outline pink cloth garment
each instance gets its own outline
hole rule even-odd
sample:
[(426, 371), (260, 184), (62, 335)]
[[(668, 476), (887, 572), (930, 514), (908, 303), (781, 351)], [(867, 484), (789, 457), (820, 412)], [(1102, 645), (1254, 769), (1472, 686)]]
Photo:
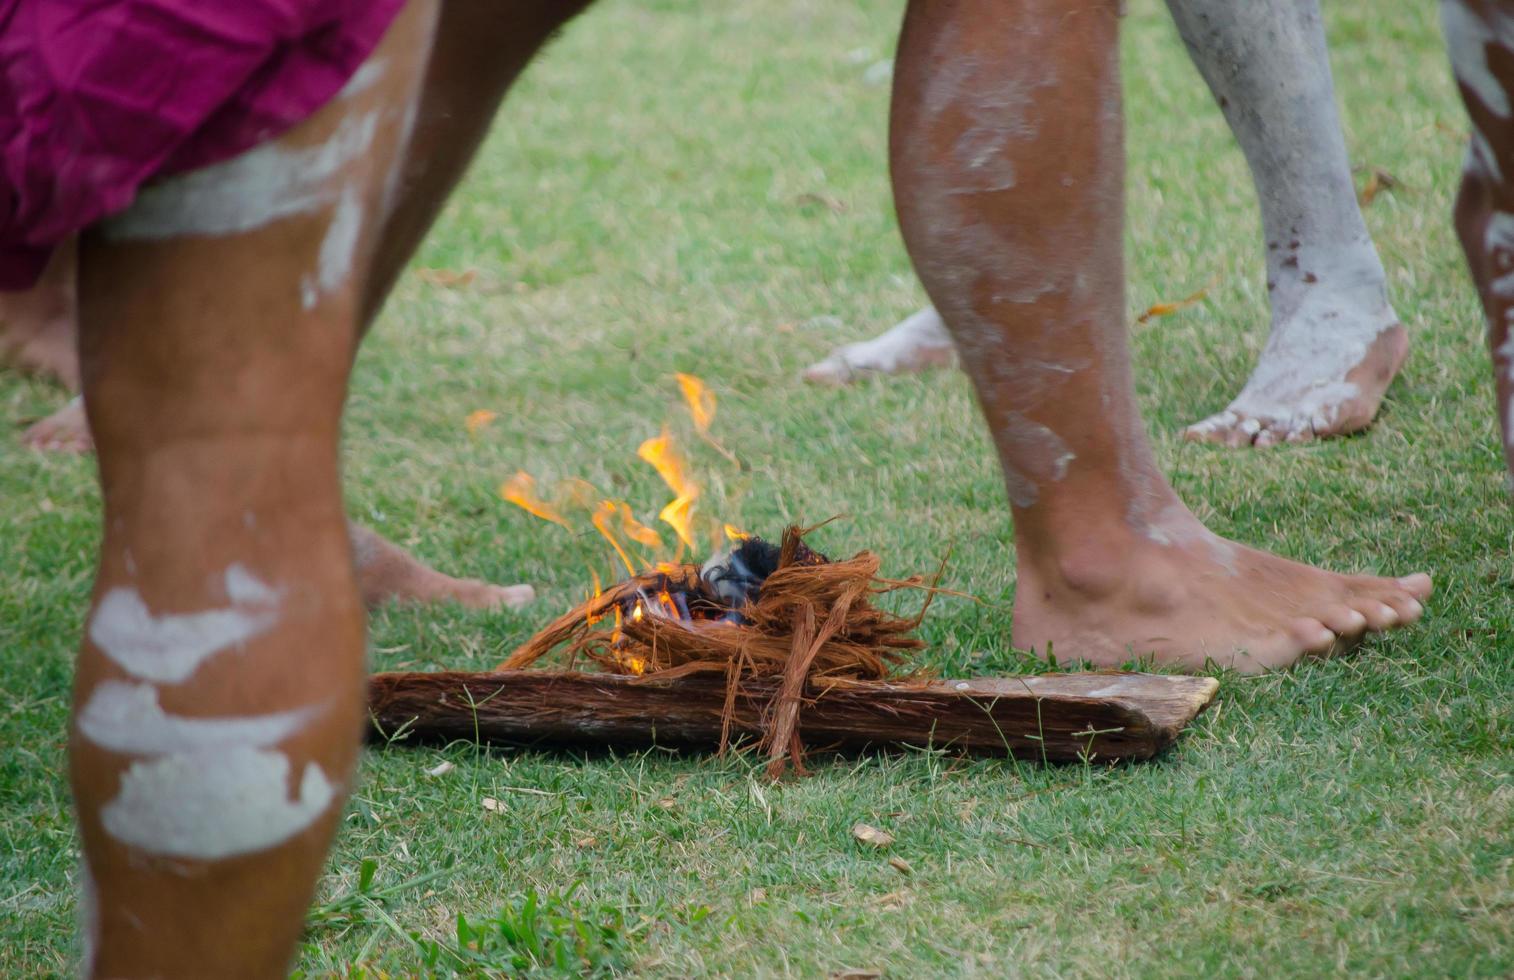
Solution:
[(33, 284), (55, 246), (99, 219), (127, 208), (142, 185), (153, 178), (224, 160), (283, 133), (331, 99), (374, 49), (404, 0), (0, 0), (0, 290), (24, 289)]

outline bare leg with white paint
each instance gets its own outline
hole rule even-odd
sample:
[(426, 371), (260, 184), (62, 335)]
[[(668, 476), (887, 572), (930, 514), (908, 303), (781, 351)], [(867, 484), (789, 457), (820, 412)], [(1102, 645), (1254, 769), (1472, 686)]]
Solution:
[[(1272, 321), (1270, 337), (1257, 368), (1239, 396), (1225, 410), (1188, 428), (1187, 437), (1236, 446), (1305, 440), (1357, 431), (1369, 425), (1408, 350), (1407, 334), (1387, 300), (1384, 272), (1358, 208), (1335, 104), (1325, 39), (1316, 0), (1267, 0), (1237, 5), (1228, 0), (1167, 0), (1195, 65), (1209, 84), (1247, 158), (1262, 207)], [(899, 374), (953, 362), (951, 340), (936, 310), (928, 306), (876, 338), (844, 346), (803, 373), (808, 381), (843, 385), (867, 374)]]
[(1408, 336), (1388, 301), (1385, 274), (1358, 207), (1336, 105), (1318, 0), (1293, 0), (1237, 4), (1229, 0), (1167, 0), (1193, 61), (1208, 83), (1248, 161), (1261, 204), (1272, 320), (1270, 337), (1249, 382), (1225, 410), (1188, 428), (1187, 437), (1237, 446), (1295, 442), (1359, 431), (1371, 424), (1385, 392), (1408, 352)]
[(90, 955), (85, 972), (97, 976), (283, 976), (351, 781), (364, 705), (363, 622), (338, 478), (339, 421), (381, 201), (403, 144), (405, 112), (414, 102), (434, 21), (435, 0), (410, 0), (369, 61), (385, 68), (369, 86), (338, 98), (281, 138), (225, 162), (145, 188), (131, 209), (87, 233), (81, 243), (81, 360), (106, 507), (99, 573), (77, 673), (69, 762), (89, 881), (84, 898)]
[(1143, 656), (1194, 670), (1209, 662), (1250, 672), (1286, 666), (1305, 656), (1341, 652), (1366, 635), (1417, 620), (1432, 584), (1425, 574), (1398, 579), (1331, 574), (1213, 536), (1186, 508), (1154, 464), (1134, 399), (1124, 328), (1122, 235), (1124, 156), (1116, 41), (1119, 1), (1026, 0), (1009, 6), (990, 0), (913, 0), (906, 15), (895, 77), (890, 147), (895, 199), (906, 243), (922, 281), (952, 331), (999, 452), (1013, 509), (1018, 569), (1013, 634), (1014, 645), (1109, 666)]
[(1472, 277), (1482, 297), (1495, 373), (1496, 392), (1506, 463), (1514, 481), (1514, 321), (1514, 185), (1510, 179), (1514, 172), (1514, 3), (1491, 0), (1443, 0), (1441, 7), (1443, 27), (1453, 67), (1473, 130), (1455, 210), (1455, 223)]

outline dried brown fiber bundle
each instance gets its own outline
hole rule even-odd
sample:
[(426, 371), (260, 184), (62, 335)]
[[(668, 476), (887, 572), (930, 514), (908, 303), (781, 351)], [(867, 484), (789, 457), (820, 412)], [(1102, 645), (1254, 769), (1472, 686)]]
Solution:
[[(892, 676), (904, 652), (924, 646), (913, 636), (936, 590), (919, 576), (903, 580), (879, 579), (880, 560), (866, 550), (847, 560), (830, 561), (804, 545), (805, 530), (790, 526), (784, 533), (776, 569), (761, 580), (756, 600), (738, 607), (740, 623), (719, 616), (721, 601), (697, 565), (666, 565), (618, 583), (558, 618), (513, 652), (499, 667), (500, 671), (525, 668), (562, 646), (572, 664), (582, 655), (610, 672), (672, 678), (699, 673), (722, 672), (727, 678), (722, 751), (729, 745), (729, 720), (744, 677), (782, 676), (778, 692), (767, 709), (762, 747), (770, 757), (769, 775), (778, 776), (789, 759), (798, 766), (802, 750), (796, 725), (802, 698), (824, 688), (827, 678), (879, 680)], [(927, 594), (919, 614), (907, 619), (871, 604), (873, 596), (903, 588), (922, 588)]]

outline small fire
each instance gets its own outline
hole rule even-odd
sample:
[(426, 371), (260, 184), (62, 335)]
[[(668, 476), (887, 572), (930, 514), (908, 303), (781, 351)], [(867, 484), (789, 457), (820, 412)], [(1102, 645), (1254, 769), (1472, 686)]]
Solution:
[(674, 374), (683, 396), (688, 406), (695, 426), (701, 434), (707, 434), (716, 412), (716, 397), (700, 378), (682, 372)]
[(644, 441), (637, 450), (638, 456), (655, 468), (665, 483), (677, 496), (659, 512), (659, 519), (673, 528), (682, 542), (690, 548), (694, 547), (692, 532), (692, 511), (701, 491), (701, 487), (688, 476), (686, 463), (674, 443), (670, 432), (665, 428), (660, 436)]
[(724, 533), (727, 540), (734, 543), (738, 543), (750, 539), (752, 535), (737, 528), (733, 525), (729, 523), (724, 523)]
[(538, 495), (534, 478), (524, 471), (519, 471), (500, 486), (499, 493), (502, 499), (519, 507), (539, 518), (556, 523), (566, 528), (571, 527), (566, 519), (553, 507)]

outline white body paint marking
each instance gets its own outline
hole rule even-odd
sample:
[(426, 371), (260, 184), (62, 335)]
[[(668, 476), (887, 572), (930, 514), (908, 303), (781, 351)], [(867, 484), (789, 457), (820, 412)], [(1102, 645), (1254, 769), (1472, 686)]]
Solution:
[(189, 678), (204, 660), (220, 651), (239, 645), (269, 629), (278, 621), (278, 594), (236, 563), (225, 572), (225, 585), (231, 606), (194, 613), (153, 615), (135, 588), (117, 587), (107, 592), (98, 605), (88, 627), (90, 639), (107, 656), (135, 677), (158, 682), (179, 683)]
[(1503, 178), (1502, 171), (1496, 156), (1484, 134), (1474, 125), (1471, 130), (1468, 148), (1463, 167), (1464, 172), (1483, 175), (1497, 182), (1502, 182)]
[(1150, 517), (1142, 518), (1133, 500), (1131, 512), (1127, 516), (1127, 521), (1151, 541), (1163, 547), (1178, 547), (1192, 552), (1195, 546), (1203, 546), (1209, 553), (1209, 557), (1230, 576), (1239, 574), (1236, 560), (1237, 546), (1211, 532), (1181, 504), (1169, 504)]
[(104, 829), (119, 841), (155, 854), (204, 860), (216, 860), (273, 848), (309, 827), (336, 799), (336, 790), (317, 763), (308, 763), (301, 775), (297, 796), (289, 799), (290, 760), (277, 751), (241, 746), (221, 749), (213, 753), (178, 753), (133, 763), (122, 777), (119, 794), (99, 811)]
[[(1494, 351), (1495, 357), (1503, 359), (1505, 374), (1509, 381), (1514, 382), (1514, 329), (1506, 332), (1505, 341)], [(1510, 316), (1514, 318), (1514, 310), (1510, 310)]]
[(1484, 237), (1484, 250), (1491, 266), (1490, 271), (1494, 276), (1489, 288), (1493, 294), (1505, 299), (1514, 299), (1514, 214), (1496, 210), (1489, 218)]
[(353, 74), (338, 95), (340, 99), (348, 98), (366, 90), (383, 78), (387, 70), (386, 62), (380, 58), (368, 58)]
[(322, 292), (331, 293), (343, 286), (348, 280), (352, 271), (363, 222), (363, 210), (361, 201), (355, 188), (350, 186), (344, 189), (318, 253), (318, 283)]
[(1507, 94), (1488, 66), (1486, 48), (1491, 44), (1514, 49), (1514, 19), (1494, 13), (1491, 22), (1463, 3), (1452, 0), (1441, 4), (1442, 26), (1455, 75), (1489, 110), (1506, 119), (1512, 111)]
[(1019, 412), (1010, 411), (1003, 414), (1003, 425), (995, 434), (1001, 450), (1009, 497), (1012, 503), (1021, 508), (1032, 506), (1039, 499), (1040, 487), (1047, 483), (1060, 481), (1065, 477), (1069, 464), (1076, 458), (1064, 441), (1051, 429), (1028, 418)]
[(270, 747), (299, 732), (323, 709), (314, 706), (263, 715), (200, 718), (166, 714), (161, 707), (155, 686), (106, 680), (95, 687), (76, 721), (82, 734), (101, 747), (124, 754), (161, 755), (190, 752), (211, 753), (232, 747)]
[(100, 223), (106, 237), (118, 240), (156, 240), (186, 236), (217, 236), (244, 233), (283, 219), (311, 213), (333, 205), (342, 190), (336, 179), (351, 161), (367, 152), (375, 135), (378, 112), (348, 115), (324, 143), (310, 148), (289, 149), (276, 142), (266, 143), (228, 161), (169, 178), (141, 190), (134, 204), (122, 214)]

